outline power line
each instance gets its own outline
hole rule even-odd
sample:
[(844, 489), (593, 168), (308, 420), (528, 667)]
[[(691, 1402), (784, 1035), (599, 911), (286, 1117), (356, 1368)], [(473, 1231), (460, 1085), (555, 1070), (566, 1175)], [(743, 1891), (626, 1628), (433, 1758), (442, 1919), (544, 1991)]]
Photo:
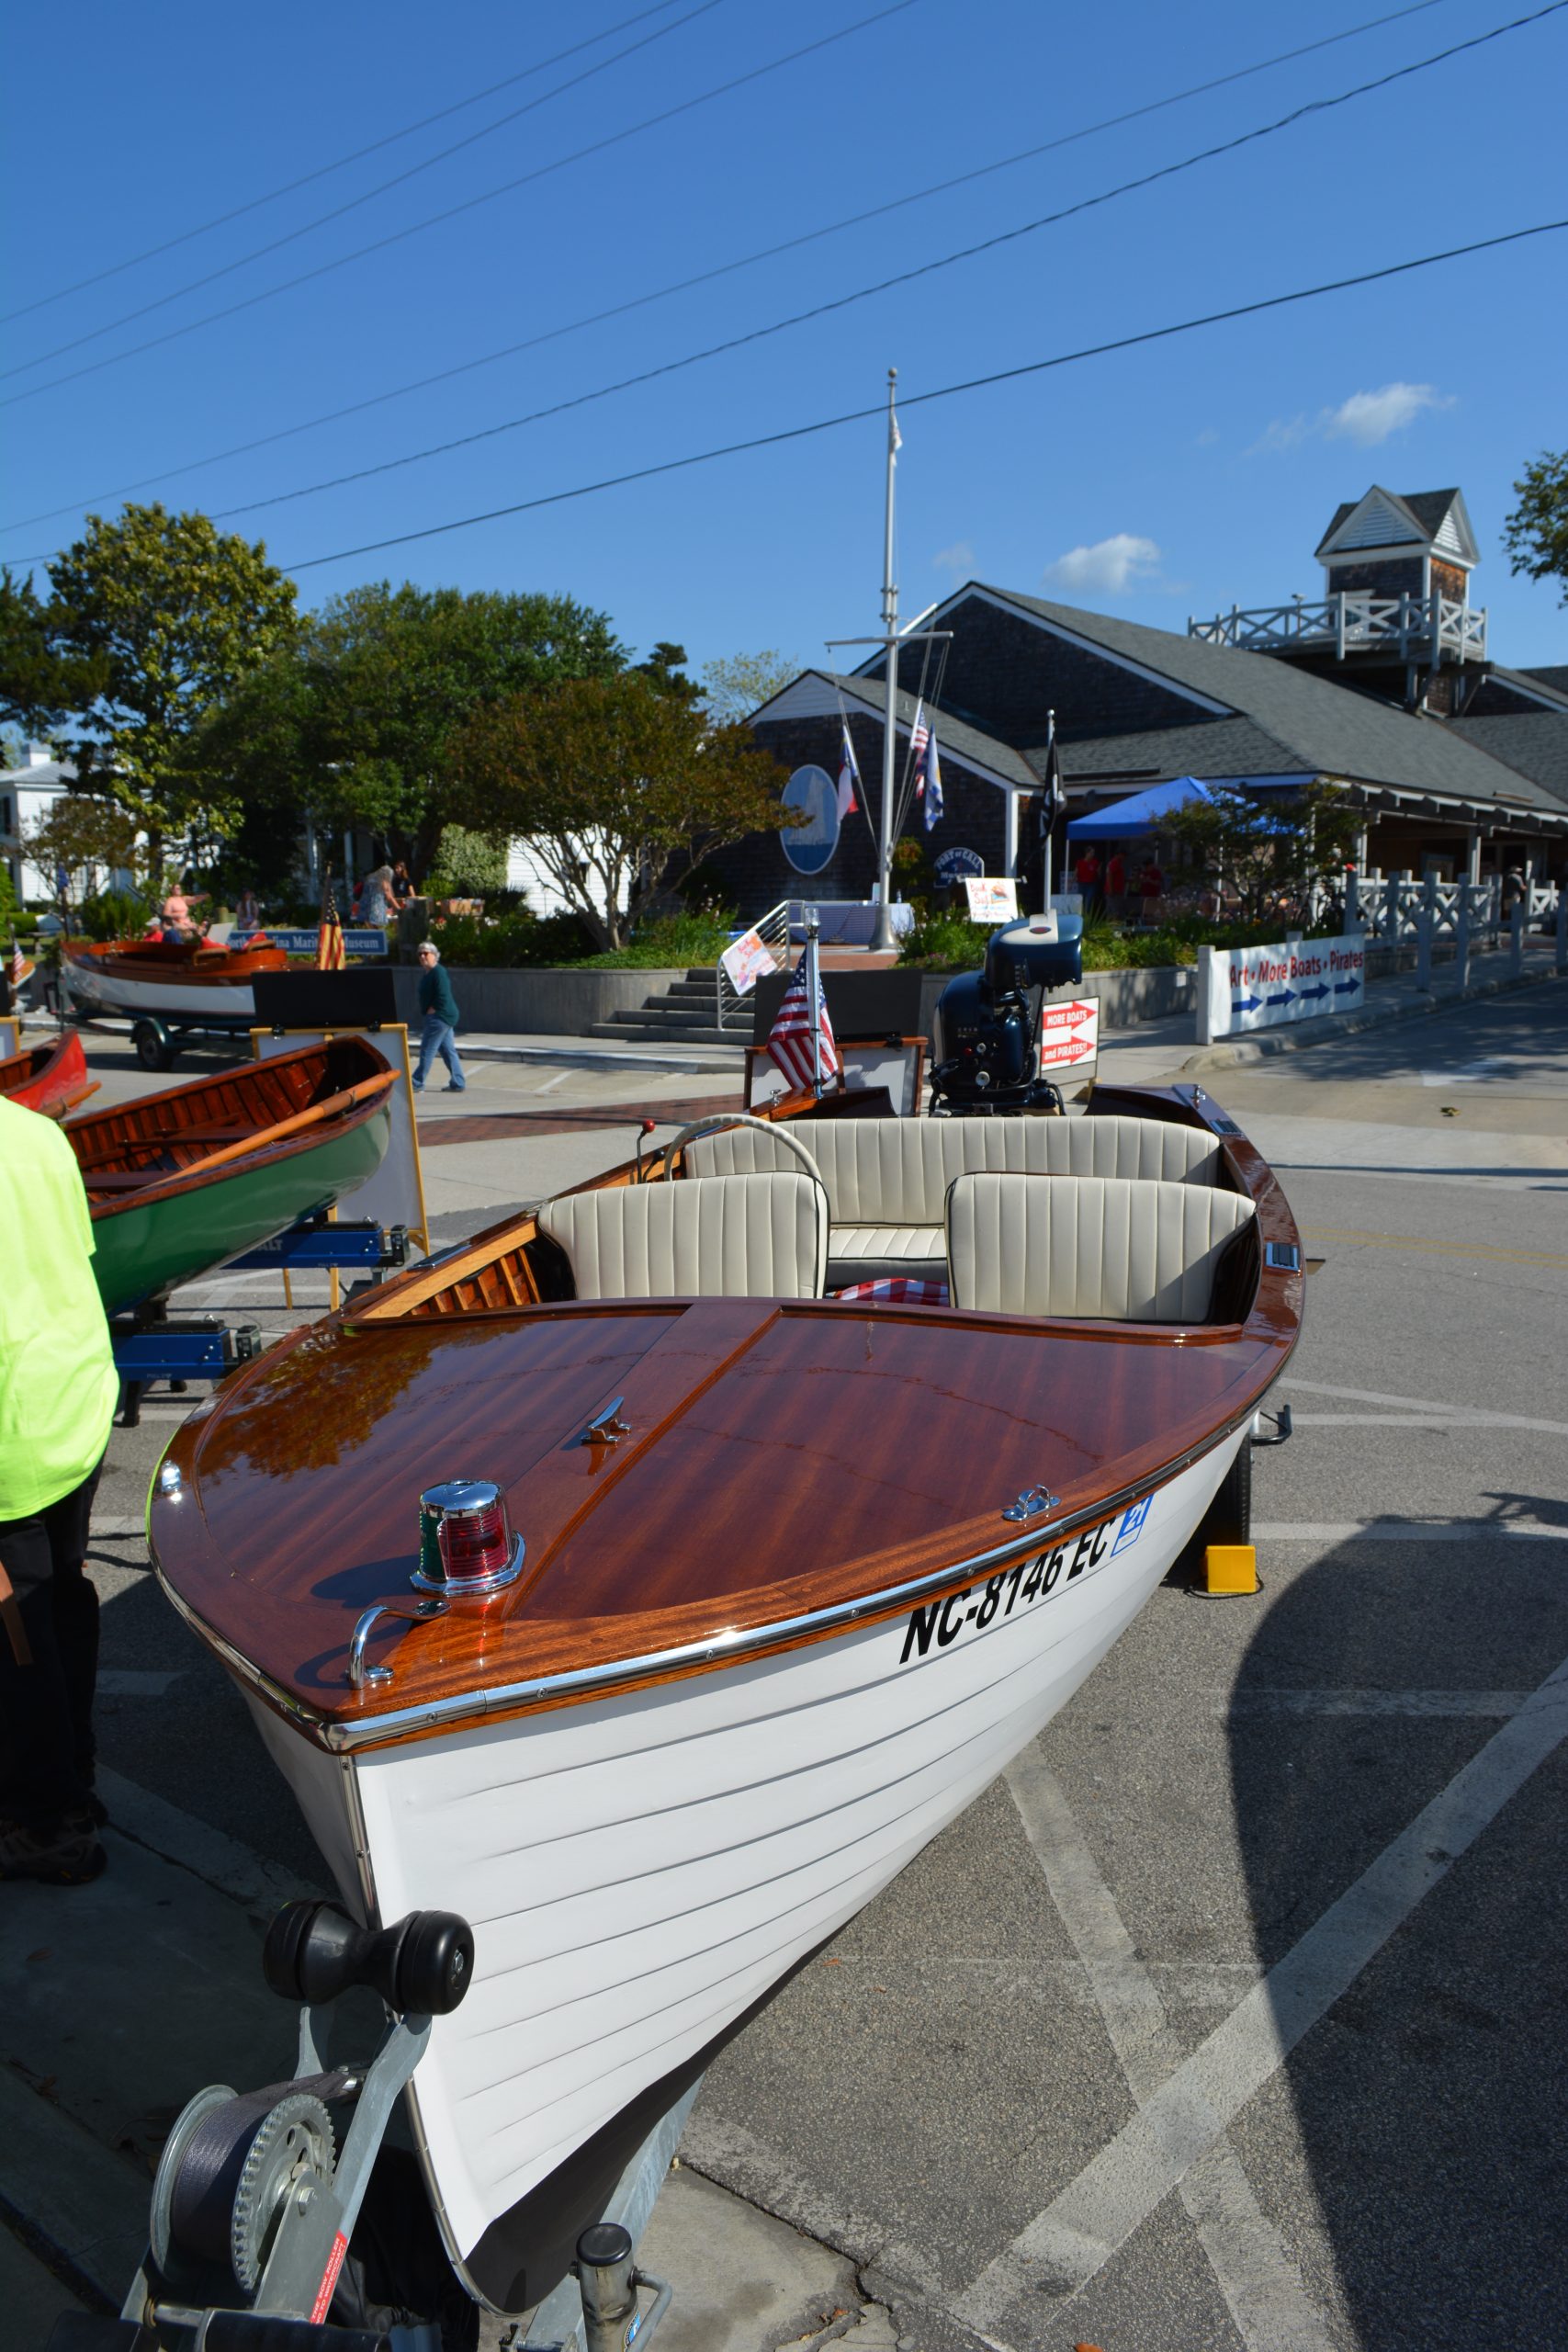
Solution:
[[(1069, 365), (1366, 285), (1568, 228), (1566, 217), (1474, 241), (1455, 247), (1283, 294), (1272, 296), (968, 379), (923, 393), (899, 395), (901, 412)], [(287, 571), (299, 572), (419, 541), (713, 462), (720, 458), (805, 438), (887, 413), (885, 397), (873, 405), (654, 464), (570, 488), (281, 566)]]
[(181, 300), (288, 245), (393, 190), (602, 74), (721, 5), (723, 0), (698, 0), (684, 15), (651, 31), (449, 145), (310, 220), (175, 288), (39, 355), (0, 372), (1, 381), (42, 365)]
[(545, 71), (675, 5), (677, 0), (655, 0), (655, 4), (540, 61), (348, 153), (129, 257), (0, 316), (0, 323), (7, 323), (118, 276), (311, 185)]
[(914, 266), (866, 286), (688, 354), (530, 413), (391, 459), (345, 472), (321, 481), (213, 512), (215, 520), (229, 520), (369, 479), (506, 434), (767, 339), (936, 273), (1177, 175), (1413, 75), (1568, 6), (1568, 0), (1551, 0), (1532, 17), (1518, 19), (1389, 72), (1330, 97), (1306, 101), (1277, 119), (947, 254)]
[(1413, 0), (1413, 5), (1161, 97), (870, 208), (502, 347), (252, 440), (4, 525), (0, 531), (21, 529), (138, 492), (323, 427), (625, 315), (996, 174), (1378, 28), (1438, 5), (1440, 0)]
[(10, 406), (118, 364), (266, 301), (468, 212), (679, 117), (766, 75), (833, 45), (917, 4), (915, 0), (889, 0), (887, 4), (852, 24), (783, 55), (527, 173), (223, 308), (7, 397), (0, 405)]

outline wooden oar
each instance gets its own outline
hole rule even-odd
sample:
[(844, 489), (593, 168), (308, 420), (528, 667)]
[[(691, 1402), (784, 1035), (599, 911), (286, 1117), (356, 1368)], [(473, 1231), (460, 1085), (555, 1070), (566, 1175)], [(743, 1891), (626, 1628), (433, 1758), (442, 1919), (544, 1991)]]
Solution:
[(382, 1096), (395, 1082), (395, 1073), (389, 1070), (354, 1085), (298, 1114), (269, 1127), (257, 1130), (252, 1137), (225, 1147), (175, 1172), (182, 1177), (198, 1170), (204, 1174), (214, 1168), (268, 1147), (310, 1126), (339, 1116), (366, 1102)]

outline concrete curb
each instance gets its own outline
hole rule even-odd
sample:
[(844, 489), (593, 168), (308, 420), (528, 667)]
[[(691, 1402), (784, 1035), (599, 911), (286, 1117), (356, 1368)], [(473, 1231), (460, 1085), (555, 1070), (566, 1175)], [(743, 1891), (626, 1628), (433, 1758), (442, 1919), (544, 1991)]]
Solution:
[(1553, 969), (1483, 979), (1462, 990), (1424, 991), (1390, 1005), (1348, 1015), (1327, 1016), (1294, 1028), (1202, 1048), (1179, 1065), (1183, 1076), (1238, 1067), (1310, 1048), (1403, 1020), (1429, 1015), (1470, 1001), (1510, 990), (1551, 983), (1560, 977)]
[(83, 2298), (117, 2312), (146, 2246), (151, 2183), (134, 2166), (108, 2150), (82, 2125), (25, 2083), (8, 2065), (0, 2064), (0, 2206), (23, 2243), (29, 2245)]
[(706, 1056), (725, 1058), (699, 1058), (694, 1051), (671, 1048), (653, 1050), (596, 1048), (585, 1042), (579, 1047), (478, 1044), (458, 1035), (458, 1052), (467, 1063), (500, 1062), (557, 1064), (585, 1069), (636, 1069), (655, 1073), (728, 1075), (743, 1066), (743, 1048), (710, 1046), (703, 1049)]

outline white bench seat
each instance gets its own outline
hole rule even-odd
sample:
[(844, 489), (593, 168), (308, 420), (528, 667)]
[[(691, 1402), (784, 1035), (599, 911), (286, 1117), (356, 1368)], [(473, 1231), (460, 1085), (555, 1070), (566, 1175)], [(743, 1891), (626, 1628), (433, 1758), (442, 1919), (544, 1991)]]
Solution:
[(1047, 1181), (1003, 1173), (977, 1172), (957, 1178), (948, 1193), (946, 1223), (950, 1294), (954, 1306), (1038, 1316), (1144, 1322), (1201, 1324), (1212, 1317), (1216, 1279), (1226, 1252), (1255, 1214), (1251, 1200), (1232, 1193), (1170, 1182), (1089, 1178)]
[[(945, 1256), (944, 1211), (949, 1186), (961, 1174), (988, 1170), (1022, 1176), (1095, 1177), (1213, 1188), (1220, 1180), (1221, 1152), (1213, 1135), (1174, 1123), (1108, 1115), (935, 1119), (849, 1118), (792, 1120), (787, 1128), (817, 1159), (827, 1189), (830, 1224), (828, 1283), (833, 1290), (862, 1281), (931, 1271)], [(695, 1178), (800, 1166), (785, 1144), (758, 1128), (737, 1127), (697, 1137), (685, 1148), (685, 1169)]]
[(565, 1194), (546, 1203), (538, 1213), (538, 1229), (561, 1248), (570, 1265), (576, 1295), (582, 1298), (728, 1296), (820, 1297), (824, 1290), (829, 1227), (826, 1198), (821, 1187), (797, 1167), (791, 1170), (633, 1185)]

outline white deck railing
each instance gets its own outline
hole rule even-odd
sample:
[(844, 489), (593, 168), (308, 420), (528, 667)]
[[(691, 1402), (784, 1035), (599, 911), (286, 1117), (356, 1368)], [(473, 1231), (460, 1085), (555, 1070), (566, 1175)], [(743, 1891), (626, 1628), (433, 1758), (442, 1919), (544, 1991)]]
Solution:
[(1189, 637), (1235, 649), (1275, 653), (1295, 650), (1331, 651), (1341, 660), (1353, 653), (1381, 652), (1396, 659), (1478, 661), (1485, 659), (1487, 614), (1432, 592), (1431, 596), (1383, 596), (1346, 591), (1310, 602), (1298, 596), (1287, 604), (1245, 610), (1236, 606), (1209, 621), (1189, 618)]

